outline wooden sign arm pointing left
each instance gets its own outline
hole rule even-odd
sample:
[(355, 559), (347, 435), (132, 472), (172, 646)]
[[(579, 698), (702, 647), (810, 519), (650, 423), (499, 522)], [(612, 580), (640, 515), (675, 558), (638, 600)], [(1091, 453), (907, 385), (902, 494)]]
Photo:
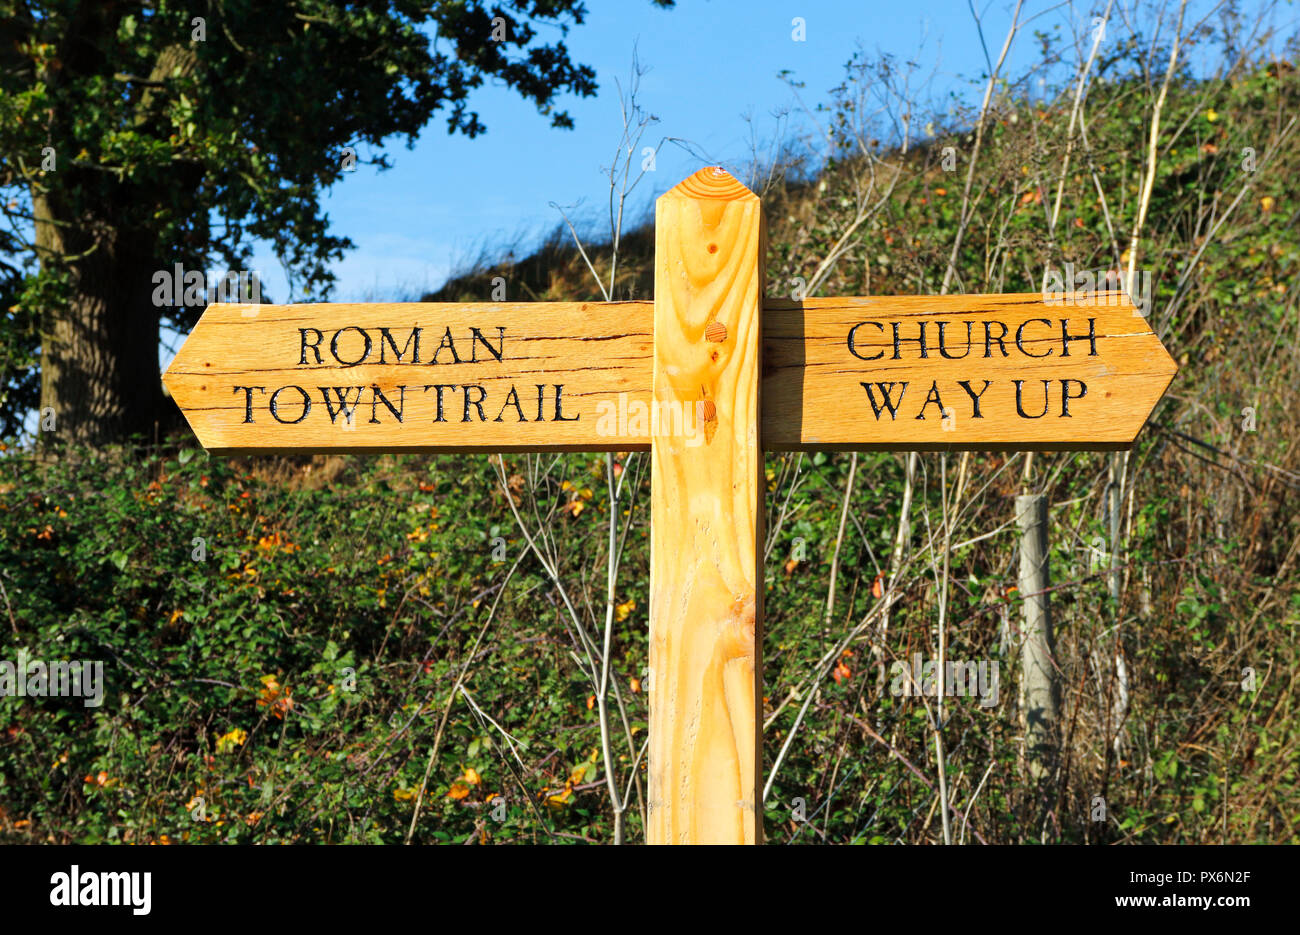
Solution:
[(209, 306), (165, 373), (164, 382), (205, 448), (219, 454), (438, 452), (648, 449), (649, 434), (628, 435), (629, 401), (644, 409), (649, 398), (653, 307), (648, 303), (559, 303), (405, 303)]

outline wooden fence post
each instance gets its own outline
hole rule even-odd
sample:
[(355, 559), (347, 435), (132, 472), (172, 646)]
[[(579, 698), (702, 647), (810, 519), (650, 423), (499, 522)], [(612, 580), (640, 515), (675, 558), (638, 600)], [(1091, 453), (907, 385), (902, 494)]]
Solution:
[(761, 770), (762, 458), (759, 435), (760, 337), (765, 232), (760, 199), (720, 168), (710, 167), (696, 173), (659, 198), (656, 208), (654, 351), (651, 427), (652, 455), (650, 603), (649, 843), (760, 843), (762, 835)]
[(1050, 584), (1047, 524), (1047, 497), (1041, 494), (1016, 496), (1016, 521), (1021, 532), (1020, 547), (1019, 588), (1023, 600), (1024, 628), (1022, 651), (1022, 682), (1024, 694), (1025, 752), (1028, 771), (1033, 778), (1040, 779), (1050, 774), (1056, 753), (1057, 707), (1057, 684), (1048, 588)]

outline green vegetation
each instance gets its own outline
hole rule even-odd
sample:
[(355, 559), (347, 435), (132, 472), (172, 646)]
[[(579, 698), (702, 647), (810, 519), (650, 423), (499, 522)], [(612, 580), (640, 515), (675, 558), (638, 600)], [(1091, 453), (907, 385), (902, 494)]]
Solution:
[[(1158, 156), (1136, 267), (1153, 272), (1151, 318), (1183, 369), (1130, 454), (924, 455), (916, 459), (909, 524), (899, 537), (908, 458), (889, 454), (769, 455), (765, 676), (767, 769), (791, 740), (764, 806), (769, 841), (880, 843), (941, 841), (932, 723), (921, 700), (891, 695), (888, 663), (935, 654), (944, 529), (952, 536), (945, 628), (949, 658), (999, 663), (999, 704), (948, 698), (943, 729), (954, 840), (1166, 843), (1295, 842), (1300, 826), (1296, 671), (1300, 609), (1300, 289), (1300, 161), (1295, 144), (1300, 82), (1290, 61), (1255, 61), (1227, 50), (1222, 74), (1199, 82), (1175, 73), (1161, 114)], [(75, 700), (0, 700), (0, 841), (402, 842), (523, 842), (610, 841), (615, 836), (606, 769), (630, 792), (625, 839), (640, 840), (644, 806), (634, 767), (645, 736), (648, 460), (644, 454), (213, 460), (183, 441), (153, 449), (11, 451), (0, 460), (0, 657), (104, 659), (109, 689), (99, 710)], [(1118, 41), (1085, 95), (1086, 141), (1071, 126), (1073, 84), (1042, 100), (1018, 84), (998, 87), (965, 198), (977, 114), (950, 116), (906, 154), (874, 142), (859, 123), (868, 90), (895, 94), (897, 73), (857, 63), (830, 118), (840, 136), (838, 155), (814, 172), (776, 171), (762, 187), (769, 218), (769, 292), (788, 292), (793, 276), (809, 281), (841, 240), (848, 246), (817, 283), (820, 295), (938, 291), (958, 227), (968, 219), (950, 291), (1038, 291), (1046, 266), (1122, 270), (1139, 204), (1153, 107), (1168, 58)], [(1049, 493), (1063, 741), (1057, 774), (1036, 789), (1021, 764), (1014, 497), (1025, 490)], [(449, 285), (441, 297), (486, 297), (491, 276), (502, 274), (539, 298), (595, 298), (581, 258), (558, 243), (521, 265), (480, 269)], [(583, 636), (604, 632), (610, 520), (624, 536), (612, 609), (610, 758), (605, 758)], [(651, 240), (643, 230), (623, 239), (618, 296), (649, 294)], [(1120, 477), (1117, 544), (1106, 511), (1110, 472)], [(1119, 602), (1108, 594), (1108, 554), (1118, 554)]]

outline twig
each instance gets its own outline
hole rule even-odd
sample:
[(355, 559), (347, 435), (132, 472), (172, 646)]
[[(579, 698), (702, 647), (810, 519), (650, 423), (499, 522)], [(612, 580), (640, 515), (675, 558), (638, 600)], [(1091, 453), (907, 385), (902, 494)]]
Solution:
[(1145, 221), (1155, 180), (1160, 120), (1170, 82), (1175, 69), (1181, 36), (1181, 31), (1187, 0), (1180, 2), (1178, 18), (1170, 53), (1169, 61), (1153, 111), (1148, 145), (1147, 164), (1142, 186), (1138, 209), (1130, 239), (1128, 268), (1126, 280), (1130, 293), (1135, 291), (1137, 253), (1141, 231)]
[(494, 617), (496, 609), (505, 591), (505, 585), (512, 577), (525, 553), (521, 551), (506, 576), (493, 601), (483, 625), (477, 635), (451, 689), (438, 727), (415, 803), (411, 820), (404, 843), (409, 845), (414, 833), (431, 773), (456, 694), (460, 688), (471, 665), (475, 661), (478, 647)]

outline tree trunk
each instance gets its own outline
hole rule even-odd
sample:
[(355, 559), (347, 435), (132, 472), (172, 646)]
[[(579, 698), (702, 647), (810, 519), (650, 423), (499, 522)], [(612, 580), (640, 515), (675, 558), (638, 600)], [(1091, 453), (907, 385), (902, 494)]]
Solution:
[(50, 196), (35, 197), (37, 246), (43, 262), (52, 257), (70, 259), (70, 289), (68, 303), (45, 311), (41, 344), (41, 413), (43, 423), (53, 411), (55, 436), (64, 441), (99, 446), (138, 435), (149, 441), (164, 434), (176, 424), (175, 407), (162, 393), (158, 356), (160, 311), (152, 303), (152, 274), (158, 266), (151, 234), (125, 231), (104, 223), (64, 220)]

